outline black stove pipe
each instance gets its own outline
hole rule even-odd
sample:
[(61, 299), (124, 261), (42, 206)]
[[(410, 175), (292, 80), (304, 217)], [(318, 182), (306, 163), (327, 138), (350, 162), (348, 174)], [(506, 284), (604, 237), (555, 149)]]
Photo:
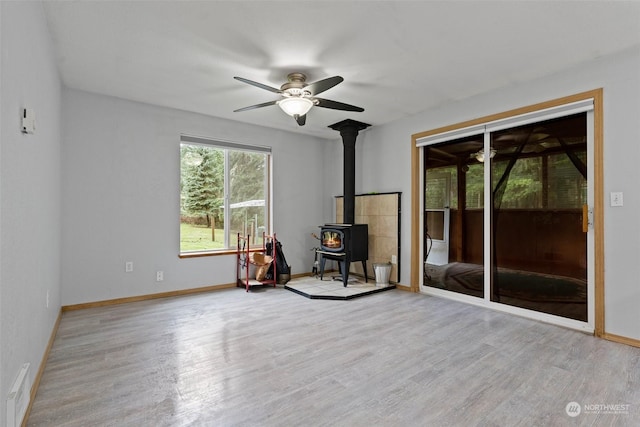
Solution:
[(344, 152), (343, 181), (343, 224), (355, 224), (355, 149), (356, 139), (359, 131), (365, 129), (371, 125), (364, 123), (349, 119), (342, 121), (329, 126), (333, 130), (339, 131), (343, 141)]

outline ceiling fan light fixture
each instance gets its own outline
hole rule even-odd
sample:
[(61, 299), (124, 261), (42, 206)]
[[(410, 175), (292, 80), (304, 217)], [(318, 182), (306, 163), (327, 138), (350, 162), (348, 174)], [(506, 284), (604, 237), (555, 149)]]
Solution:
[(234, 77), (236, 80), (259, 88), (280, 95), (281, 99), (261, 103), (234, 110), (234, 112), (241, 112), (274, 105), (278, 105), (285, 113), (293, 118), (299, 126), (304, 126), (306, 122), (306, 116), (311, 107), (316, 106), (321, 108), (344, 111), (363, 112), (363, 108), (344, 103), (321, 98), (316, 98), (317, 95), (328, 90), (345, 80), (340, 76), (335, 76), (323, 79), (310, 84), (306, 84), (306, 76), (302, 73), (290, 73), (287, 77), (289, 81), (278, 88), (274, 87), (240, 77)]
[(282, 110), (287, 114), (293, 117), (294, 115), (302, 116), (306, 115), (311, 108), (314, 104), (312, 100), (302, 97), (287, 97), (277, 102), (277, 103)]
[[(485, 153), (483, 149), (480, 150), (474, 154), (474, 157), (480, 162), (484, 162), (485, 160)], [(496, 152), (496, 150), (490, 147), (489, 158), (493, 158), (495, 156)]]

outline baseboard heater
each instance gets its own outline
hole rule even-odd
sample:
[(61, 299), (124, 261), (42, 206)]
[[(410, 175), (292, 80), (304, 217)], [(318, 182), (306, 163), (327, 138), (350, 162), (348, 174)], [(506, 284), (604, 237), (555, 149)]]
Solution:
[(23, 419), (30, 402), (30, 396), (29, 363), (25, 363), (20, 370), (7, 398), (7, 427), (17, 427), (22, 425)]

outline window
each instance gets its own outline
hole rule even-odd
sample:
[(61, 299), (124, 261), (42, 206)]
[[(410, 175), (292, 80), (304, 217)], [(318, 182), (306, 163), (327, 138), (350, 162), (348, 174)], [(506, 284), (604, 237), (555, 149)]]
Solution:
[(261, 246), (263, 232), (269, 233), (270, 179), (270, 147), (250, 146), (182, 135), (180, 149), (181, 178), (180, 187), (180, 254), (184, 255), (235, 249), (237, 244), (237, 234), (249, 235), (251, 243)]

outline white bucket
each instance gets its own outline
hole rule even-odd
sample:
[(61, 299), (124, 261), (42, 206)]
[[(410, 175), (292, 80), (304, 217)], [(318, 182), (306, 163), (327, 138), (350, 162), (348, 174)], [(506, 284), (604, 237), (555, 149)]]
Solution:
[(391, 271), (392, 265), (391, 263), (374, 263), (373, 268), (375, 276), (377, 286), (384, 286), (389, 285), (389, 279)]

